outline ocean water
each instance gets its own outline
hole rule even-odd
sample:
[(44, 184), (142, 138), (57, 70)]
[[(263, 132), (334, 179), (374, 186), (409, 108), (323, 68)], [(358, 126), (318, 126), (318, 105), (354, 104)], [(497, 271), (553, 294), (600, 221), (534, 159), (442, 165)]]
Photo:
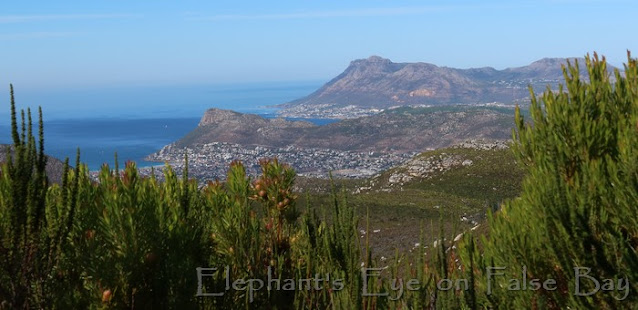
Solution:
[[(15, 90), (17, 108), (31, 107), (34, 111), (38, 105), (42, 105), (45, 122), (45, 152), (62, 160), (68, 156), (73, 163), (78, 146), (81, 152), (81, 161), (87, 164), (91, 170), (97, 170), (105, 163), (113, 166), (116, 151), (120, 165), (129, 160), (135, 161), (140, 167), (159, 164), (142, 161), (145, 156), (158, 150), (165, 145), (177, 140), (196, 127), (205, 110), (213, 107), (233, 110), (244, 113), (253, 113), (268, 117), (275, 117), (277, 110), (268, 106), (284, 103), (310, 94), (320, 86), (322, 82), (304, 82), (300, 83), (273, 83), (226, 85), (205, 85), (164, 87), (131, 87), (71, 90), (27, 91)], [(9, 114), (9, 106), (8, 93), (2, 92), (6, 108), (0, 110), (0, 143), (10, 143)], [(319, 125), (331, 122), (331, 120), (311, 120)]]

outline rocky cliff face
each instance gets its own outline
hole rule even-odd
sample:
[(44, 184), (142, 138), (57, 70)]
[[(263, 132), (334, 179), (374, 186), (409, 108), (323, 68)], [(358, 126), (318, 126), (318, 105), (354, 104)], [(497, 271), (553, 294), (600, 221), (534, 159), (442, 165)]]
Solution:
[(315, 92), (303, 98), (281, 105), (284, 109), (302, 106), (310, 107), (319, 105), (372, 107), (385, 108), (393, 106), (416, 105), (465, 104), (497, 102), (508, 103), (524, 100), (529, 97), (528, 85), (538, 91), (542, 91), (549, 85), (554, 87), (564, 79), (561, 66), (567, 63), (567, 58), (546, 58), (523, 67), (498, 70), (492, 68), (458, 69), (438, 66), (426, 63), (394, 63), (388, 59), (373, 56), (369, 58), (352, 61), (345, 71)]
[(244, 114), (229, 110), (217, 109), (216, 108), (207, 110), (201, 119), (199, 125), (200, 127), (209, 126), (221, 126), (229, 129), (230, 130), (237, 128), (239, 126), (243, 128), (247, 127), (258, 128), (276, 127), (277, 128), (306, 128), (315, 126), (312, 123), (303, 121), (286, 121), (282, 118), (268, 119), (252, 114)]
[(282, 118), (267, 119), (254, 114), (244, 114), (230, 110), (226, 110), (214, 108), (206, 111), (200, 121), (198, 126), (202, 127), (207, 126), (223, 126), (232, 129), (238, 126), (244, 127), (263, 128), (267, 127), (286, 128), (305, 128), (314, 127), (315, 125), (309, 122), (303, 121), (287, 121)]
[(225, 142), (249, 145), (279, 146), (292, 144), (307, 130), (316, 126), (310, 122), (300, 121), (287, 121), (283, 119), (268, 119), (252, 114), (244, 114), (228, 110), (216, 109), (209, 109), (205, 113), (200, 122), (198, 127), (183, 138), (177, 141), (177, 145), (181, 147), (193, 144), (215, 142)]

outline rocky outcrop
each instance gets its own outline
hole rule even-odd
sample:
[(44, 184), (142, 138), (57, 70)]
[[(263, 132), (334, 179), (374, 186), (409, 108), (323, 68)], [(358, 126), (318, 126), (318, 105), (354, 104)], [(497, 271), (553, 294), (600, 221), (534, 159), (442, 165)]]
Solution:
[(249, 126), (256, 128), (265, 128), (269, 127), (282, 128), (304, 128), (315, 127), (312, 123), (304, 121), (288, 121), (282, 118), (267, 119), (254, 114), (244, 114), (229, 110), (213, 108), (206, 111), (200, 121), (198, 126), (222, 126), (231, 129), (235, 128), (238, 126), (244, 127)]
[(279, 147), (294, 144), (295, 141), (301, 137), (306, 130), (317, 126), (309, 122), (301, 121), (288, 121), (282, 118), (272, 119), (267, 119), (257, 115), (251, 114), (244, 114), (228, 110), (216, 109), (208, 109), (201, 119), (197, 128), (175, 143), (179, 147), (185, 147), (195, 144), (204, 144), (212, 142), (221, 142), (236, 143), (244, 145), (255, 145)]
[[(474, 164), (474, 161), (459, 154), (440, 153), (427, 156), (417, 156), (403, 164), (398, 168), (393, 170), (387, 180), (387, 187), (400, 186), (413, 180), (426, 180), (445, 172), (456, 167), (470, 166)], [(451, 148), (462, 148), (478, 150), (497, 150), (509, 148), (507, 141), (488, 141), (472, 139), (456, 144)]]
[(409, 161), (404, 164), (405, 170), (395, 172), (389, 176), (388, 181), (389, 185), (406, 183), (414, 179), (430, 179), (434, 173), (441, 173), (447, 171), (453, 167), (462, 165), (466, 166), (474, 164), (471, 160), (467, 160), (458, 155), (449, 155), (445, 153), (441, 154), (425, 158), (415, 158)]
[(505, 149), (509, 147), (509, 141), (504, 141), (500, 140), (494, 141), (485, 141), (473, 139), (471, 140), (466, 140), (451, 147), (456, 148), (466, 148), (480, 150), (494, 150)]

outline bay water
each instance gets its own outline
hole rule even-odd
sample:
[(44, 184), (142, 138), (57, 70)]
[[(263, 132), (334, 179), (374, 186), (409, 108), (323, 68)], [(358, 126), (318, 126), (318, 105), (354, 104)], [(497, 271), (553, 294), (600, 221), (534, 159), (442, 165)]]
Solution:
[[(145, 156), (158, 150), (165, 145), (177, 140), (196, 127), (201, 117), (206, 110), (213, 107), (233, 110), (243, 113), (254, 113), (268, 118), (276, 116), (277, 109), (270, 106), (287, 102), (308, 95), (320, 86), (322, 82), (292, 82), (280, 83), (271, 82), (265, 83), (213, 85), (142, 86), (111, 87), (68, 90), (14, 90), (18, 109), (29, 107), (36, 112), (38, 106), (42, 106), (45, 120), (45, 153), (62, 160), (68, 156), (73, 163), (78, 146), (81, 152), (81, 161), (87, 164), (91, 170), (98, 170), (105, 162), (112, 167), (114, 163), (114, 155), (117, 151), (120, 166), (129, 160), (135, 161), (139, 167), (162, 164), (143, 161)], [(9, 99), (8, 92), (0, 92), (0, 102), (6, 102), (5, 108), (0, 108), (0, 144), (11, 144), (10, 128)], [(316, 123), (325, 125), (330, 120), (311, 120)], [(37, 128), (37, 111), (34, 115), (34, 127)]]

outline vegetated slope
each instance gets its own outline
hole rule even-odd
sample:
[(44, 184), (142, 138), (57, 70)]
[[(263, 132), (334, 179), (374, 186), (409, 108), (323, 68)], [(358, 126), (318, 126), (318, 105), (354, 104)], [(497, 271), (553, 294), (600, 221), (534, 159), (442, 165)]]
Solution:
[[(385, 108), (393, 106), (414, 105), (468, 104), (498, 102), (511, 103), (529, 99), (528, 86), (532, 86), (536, 91), (543, 91), (547, 86), (556, 87), (563, 79), (562, 65), (566, 65), (568, 58), (544, 58), (527, 66), (497, 70), (491, 67), (464, 69), (441, 67), (427, 63), (395, 63), (387, 59), (376, 56), (352, 61), (345, 71), (308, 96), (280, 105), (281, 108), (305, 107), (309, 110), (318, 106), (347, 106), (351, 105), (363, 108)], [(572, 58), (571, 63), (578, 59), (580, 64), (584, 64), (584, 59)]]
[[(62, 180), (62, 176), (64, 171), (64, 163), (58, 159), (50, 156), (47, 156), (46, 172), (50, 182), (54, 183), (61, 184)], [(0, 144), (0, 164), (5, 162), (7, 153), (11, 147), (10, 145)]]
[[(368, 232), (378, 255), (392, 255), (395, 247), (402, 249), (411, 249), (418, 242), (431, 242), (438, 237), (438, 224), (442, 217), (447, 235), (452, 237), (463, 231), (467, 231), (484, 222), (487, 209), (494, 209), (502, 200), (515, 198), (520, 193), (523, 170), (515, 161), (513, 154), (505, 142), (469, 141), (450, 147), (422, 153), (406, 163), (386, 171), (368, 180), (337, 180), (336, 184), (348, 192), (348, 203), (353, 204), (362, 216), (369, 215), (370, 226)], [(330, 196), (326, 193), (330, 188), (327, 180), (318, 180), (300, 179), (298, 183), (299, 191), (311, 193), (311, 202), (326, 206), (331, 204)], [(420, 240), (422, 228), (425, 240)], [(361, 229), (365, 230), (365, 223), (360, 223)]]
[(495, 108), (459, 106), (415, 108), (402, 108), (389, 110), (376, 115), (341, 121), (321, 126), (314, 125), (308, 122), (298, 121), (294, 122), (281, 119), (265, 119), (256, 115), (242, 114), (225, 110), (211, 109), (206, 112), (197, 128), (175, 143), (179, 147), (216, 142), (226, 142), (244, 145), (256, 145), (272, 147), (283, 147), (291, 145), (308, 148), (323, 148), (352, 151), (398, 152), (417, 151), (448, 146), (469, 139), (508, 139), (511, 135), (513, 110)]

